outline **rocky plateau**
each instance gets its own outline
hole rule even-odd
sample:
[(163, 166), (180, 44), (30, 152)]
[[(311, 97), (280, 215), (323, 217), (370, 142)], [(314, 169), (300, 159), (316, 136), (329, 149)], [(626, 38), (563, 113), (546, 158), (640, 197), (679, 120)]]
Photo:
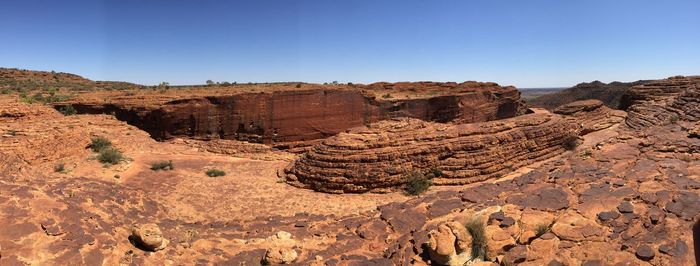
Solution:
[[(599, 100), (574, 101), (549, 111), (525, 106), (515, 88), (488, 83), (378, 83), (366, 85), (264, 84), (163, 89), (122, 83), (98, 83), (68, 74), (3, 70), (0, 82), (14, 91), (0, 96), (0, 265), (259, 265), (263, 264), (330, 265), (695, 265), (698, 246), (693, 230), (700, 216), (700, 77), (674, 77), (631, 87), (621, 99), (622, 110), (612, 110)], [(402, 192), (412, 171), (432, 175), (429, 191), (415, 197)], [(16, 86), (47, 84), (68, 97), (49, 103), (29, 101), (26, 94), (44, 93), (42, 85), (26, 93)], [(100, 163), (102, 154), (94, 150), (94, 138), (106, 138), (124, 157), (113, 164)], [(168, 169), (153, 168), (162, 160), (171, 163)], [(222, 176), (207, 175), (213, 169), (225, 172)]]

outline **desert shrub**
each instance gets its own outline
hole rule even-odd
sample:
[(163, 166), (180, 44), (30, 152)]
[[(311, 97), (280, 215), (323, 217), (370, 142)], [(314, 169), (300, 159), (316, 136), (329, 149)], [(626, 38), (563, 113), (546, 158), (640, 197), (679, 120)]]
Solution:
[(54, 166), (54, 172), (64, 172), (65, 170), (65, 165), (63, 163), (59, 163)]
[(476, 216), (468, 220), (465, 226), (467, 230), (468, 230), (472, 237), (472, 260), (480, 259), (487, 262), (487, 238), (485, 230), (485, 225), (483, 221), (480, 217)]
[(106, 148), (111, 147), (112, 145), (111, 141), (110, 141), (103, 137), (96, 136), (91, 139), (91, 142), (89, 146), (94, 152), (99, 152)]
[(435, 177), (430, 174), (427, 176), (423, 174), (418, 171), (413, 171), (404, 175), (407, 181), (404, 188), (406, 193), (409, 195), (419, 195), (427, 191), (432, 184), (431, 177)]
[(173, 164), (171, 160), (167, 160), (169, 161), (162, 161), (156, 162), (152, 164), (150, 169), (154, 171), (167, 170), (173, 170), (174, 168)]
[(224, 176), (227, 174), (223, 171), (218, 169), (211, 169), (207, 171), (206, 170), (206, 175), (210, 177), (215, 177)]
[(443, 173), (442, 172), (439, 168), (435, 167), (431, 167), (430, 169), (430, 173), (433, 174), (434, 177), (438, 177), (442, 176)]
[(7, 130), (6, 133), (7, 134), (11, 136), (16, 136), (17, 133), (16, 130)]
[(61, 107), (58, 111), (67, 116), (74, 115), (78, 112), (77, 111), (72, 105), (66, 105), (68, 106)]
[(572, 136), (567, 138), (566, 138), (563, 143), (563, 147), (567, 150), (571, 151), (576, 149), (579, 144), (579, 141), (577, 137), (576, 136)]
[(548, 224), (538, 224), (535, 228), (535, 233), (536, 237), (539, 237), (543, 235), (549, 231), (550, 229)]
[(299, 82), (298, 85), (297, 83), (295, 87), (297, 88), (301, 88), (302, 86), (301, 82), (300, 84)]
[(112, 147), (107, 147), (100, 150), (97, 159), (102, 163), (115, 165), (124, 160), (124, 157), (122, 153), (118, 150)]
[(8, 89), (4, 89), (0, 91), (0, 94), (8, 94), (12, 93), (12, 90)]
[(389, 99), (387, 98), (392, 98), (394, 97), (390, 94), (389, 93), (382, 95), (382, 98)]

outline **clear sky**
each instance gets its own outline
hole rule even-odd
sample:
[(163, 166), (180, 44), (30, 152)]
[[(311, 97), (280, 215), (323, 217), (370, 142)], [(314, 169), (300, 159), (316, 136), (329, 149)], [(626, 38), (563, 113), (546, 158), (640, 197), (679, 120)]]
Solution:
[(105, 0), (65, 1), (3, 0), (0, 4), (0, 66), (76, 73), (95, 80), (118, 80), (149, 84), (167, 81), (173, 84), (200, 84), (209, 79), (216, 81), (261, 82), (275, 81), (338, 82), (415, 81), (420, 80), (453, 81), (478, 80), (522, 87), (545, 87), (568, 86), (585, 81), (627, 81), (682, 75), (700, 74), (700, 1), (618, 0), (465, 0), (443, 1), (411, 0), (359, 0), (355, 1), (313, 0), (182, 1)]

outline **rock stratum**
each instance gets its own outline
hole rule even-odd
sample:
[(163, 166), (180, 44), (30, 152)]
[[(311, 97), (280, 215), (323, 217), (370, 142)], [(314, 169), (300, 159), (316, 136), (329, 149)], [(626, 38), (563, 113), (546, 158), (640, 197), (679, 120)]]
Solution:
[(679, 120), (688, 121), (696, 121), (700, 120), (700, 77), (688, 77), (678, 76), (667, 79), (655, 81), (647, 84), (633, 87), (624, 95), (621, 101), (621, 107), (629, 112), (626, 121), (626, 125), (635, 129), (640, 129), (656, 125), (669, 124)]
[(625, 120), (626, 112), (608, 108), (598, 99), (570, 103), (555, 110), (556, 115), (543, 111), (508, 119), (488, 122), (465, 124), (442, 124), (413, 119), (387, 120), (352, 130), (327, 139), (312, 148), (285, 170), (287, 179), (293, 185), (331, 193), (376, 191), (383, 192), (391, 188), (399, 187), (407, 182), (407, 174), (413, 171), (428, 172), (435, 169), (442, 174), (431, 181), (436, 185), (463, 185), (500, 177), (518, 168), (544, 160), (563, 153), (569, 145), (575, 145), (579, 136), (611, 127)]
[(466, 124), (450, 124), (432, 123), (414, 119), (388, 120), (350, 131), (325, 140), (287, 168), (287, 179), (293, 184), (326, 192), (358, 192), (377, 191), (400, 186), (406, 182), (406, 173), (416, 170), (425, 172), (432, 168), (438, 168), (443, 174), (433, 179), (433, 183), (439, 185), (459, 185), (473, 183), (499, 177), (515, 169), (563, 153), (565, 142), (578, 138), (580, 129), (579, 125), (556, 115), (545, 113), (535, 113), (514, 118), (490, 122)]
[(576, 86), (560, 91), (539, 96), (533, 99), (527, 100), (527, 104), (536, 107), (544, 108), (551, 110), (563, 105), (577, 101), (593, 99), (599, 100), (611, 109), (620, 109), (620, 101), (622, 97), (631, 87), (646, 84), (650, 80), (641, 80), (634, 82), (615, 82), (605, 83), (598, 81), (577, 84)]
[(553, 110), (554, 113), (563, 115), (570, 120), (581, 125), (582, 129), (581, 133), (582, 135), (608, 128), (612, 126), (616, 125), (625, 120), (627, 113), (623, 111), (610, 109), (600, 100), (584, 100), (563, 105)]
[(303, 142), (322, 139), (352, 128), (387, 119), (399, 117), (410, 117), (428, 121), (445, 122), (453, 121), (463, 123), (480, 122), (513, 117), (526, 113), (527, 109), (521, 101), (519, 92), (514, 87), (501, 87), (494, 83), (480, 83), (476, 82), (454, 83), (417, 82), (413, 83), (378, 83), (367, 85), (305, 85), (300, 89), (290, 85), (276, 85), (269, 87), (256, 87), (260, 92), (246, 92), (242, 84), (240, 89), (223, 88), (199, 91), (195, 93), (177, 92), (164, 94), (161, 98), (156, 95), (114, 95), (107, 102), (103, 96), (82, 96), (67, 102), (56, 104), (58, 108), (70, 104), (80, 113), (95, 114), (114, 114), (116, 118), (138, 127), (157, 139), (166, 139), (174, 137), (187, 137), (205, 139), (234, 139), (269, 144), (286, 149), (308, 145)]

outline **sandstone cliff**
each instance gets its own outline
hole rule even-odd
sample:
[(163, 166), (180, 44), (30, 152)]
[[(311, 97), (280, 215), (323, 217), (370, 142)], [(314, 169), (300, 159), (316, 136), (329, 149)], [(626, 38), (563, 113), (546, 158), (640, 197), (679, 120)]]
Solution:
[(700, 77), (688, 77), (678, 76), (667, 79), (660, 80), (644, 85), (634, 87), (627, 92), (623, 97), (621, 101), (621, 107), (627, 110), (628, 116), (625, 123), (631, 128), (638, 129), (655, 125), (662, 125), (672, 123), (678, 120), (691, 121), (696, 121), (700, 120)]
[(232, 139), (271, 144), (280, 148), (291, 148), (306, 144), (302, 142), (325, 138), (354, 127), (396, 117), (410, 117), (428, 121), (447, 122), (451, 121), (466, 122), (480, 122), (512, 117), (526, 113), (526, 108), (520, 100), (520, 93), (514, 87), (501, 87), (492, 83), (445, 83), (424, 82), (420, 83), (386, 83), (345, 87), (318, 86), (307, 89), (269, 89), (263, 92), (203, 92), (193, 95), (170, 96), (157, 99), (152, 94), (147, 97), (138, 95), (111, 97), (108, 102), (102, 98), (92, 98), (85, 96), (55, 106), (59, 107), (71, 104), (81, 113), (99, 113), (114, 114), (118, 119), (141, 128), (157, 139), (167, 139), (173, 137), (191, 137), (205, 139)]

